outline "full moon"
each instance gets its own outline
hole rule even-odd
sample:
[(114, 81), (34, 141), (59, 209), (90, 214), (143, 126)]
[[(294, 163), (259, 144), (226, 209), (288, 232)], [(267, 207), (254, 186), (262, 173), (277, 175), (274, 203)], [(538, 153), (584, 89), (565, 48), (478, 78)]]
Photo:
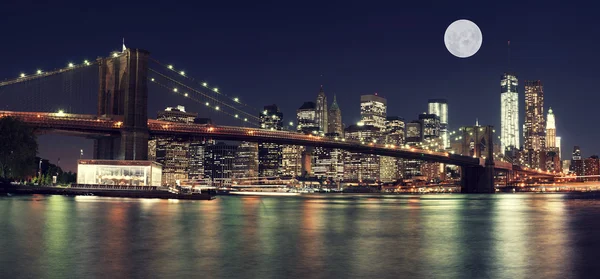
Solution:
[(483, 38), (481, 31), (477, 25), (471, 21), (463, 19), (455, 21), (449, 25), (445, 32), (444, 39), (445, 46), (452, 55), (461, 58), (466, 58), (475, 54), (481, 47)]

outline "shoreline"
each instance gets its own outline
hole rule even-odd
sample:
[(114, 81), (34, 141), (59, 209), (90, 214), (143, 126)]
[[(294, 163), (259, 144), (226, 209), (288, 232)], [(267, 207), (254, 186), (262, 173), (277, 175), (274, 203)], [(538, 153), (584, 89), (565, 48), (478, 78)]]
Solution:
[(193, 200), (212, 200), (216, 198), (215, 196), (207, 193), (187, 194), (177, 194), (160, 190), (153, 190), (149, 191), (145, 190), (109, 190), (87, 189), (80, 189), (42, 186), (33, 186), (11, 185), (2, 184), (0, 187), (0, 195), (31, 195), (35, 194), (50, 195), (77, 196), (94, 196), (111, 197), (134, 198), (149, 198), (170, 199)]

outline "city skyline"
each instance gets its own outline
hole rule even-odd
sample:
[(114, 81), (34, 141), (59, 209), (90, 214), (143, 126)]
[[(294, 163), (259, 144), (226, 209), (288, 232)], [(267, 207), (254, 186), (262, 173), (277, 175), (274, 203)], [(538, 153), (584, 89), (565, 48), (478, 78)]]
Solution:
[[(55, 32), (82, 18), (99, 19), (98, 15), (77, 7), (67, 8), (51, 16), (45, 14), (43, 9), (28, 11), (34, 20), (23, 22), (24, 27), (44, 25), (52, 28), (49, 33), (33, 28), (30, 36), (24, 36), (15, 30), (7, 30), (5, 38), (16, 43), (1, 46), (4, 56), (0, 77), (13, 77), (22, 71), (30, 73), (38, 68), (50, 69), (64, 66), (69, 61), (75, 61), (107, 54), (110, 49), (119, 50), (123, 36), (128, 46), (139, 46), (149, 49), (158, 60), (171, 63), (195, 77), (219, 86), (227, 94), (238, 95), (253, 106), (259, 108), (269, 103), (276, 103), (285, 115), (284, 123), (290, 121), (301, 102), (314, 99), (315, 87), (323, 84), (330, 100), (336, 93), (345, 126), (360, 120), (357, 104), (361, 95), (377, 93), (389, 100), (389, 115), (397, 115), (410, 121), (427, 109), (427, 98), (445, 98), (450, 102), (449, 117), (453, 127), (473, 124), (476, 118), (482, 123), (500, 127), (500, 112), (497, 76), (508, 70), (506, 59), (506, 41), (511, 40), (511, 69), (522, 80), (538, 79), (544, 82), (546, 102), (560, 117), (557, 135), (562, 136), (562, 145), (565, 151), (578, 144), (586, 154), (600, 154), (600, 147), (595, 145), (600, 132), (585, 133), (587, 125), (579, 121), (571, 109), (592, 110), (592, 102), (577, 102), (596, 90), (589, 77), (598, 61), (593, 51), (598, 30), (585, 25), (572, 28), (575, 23), (594, 18), (588, 11), (565, 7), (557, 18), (557, 11), (540, 6), (540, 12), (527, 17), (526, 7), (516, 10), (501, 28), (493, 24), (497, 10), (493, 8), (478, 10), (469, 8), (459, 10), (447, 5), (448, 15), (437, 15), (418, 5), (393, 14), (382, 8), (365, 7), (371, 14), (357, 19), (353, 16), (363, 9), (351, 4), (341, 8), (332, 4), (301, 8), (273, 14), (278, 7), (261, 6), (253, 10), (259, 15), (274, 15), (280, 24), (276, 28), (267, 22), (249, 20), (248, 15), (237, 12), (230, 16), (225, 15), (223, 5), (213, 3), (203, 8), (208, 14), (197, 23), (187, 20), (176, 25), (176, 32), (166, 33), (159, 23), (149, 21), (147, 28), (135, 28), (134, 22), (159, 14), (158, 9), (143, 6), (144, 15), (131, 18), (117, 15), (115, 21), (102, 26), (90, 22), (69, 28), (70, 32)], [(469, 18), (480, 26), (485, 39), (479, 52), (469, 59), (459, 59), (448, 53), (443, 44), (442, 36), (447, 25), (459, 18)], [(39, 154), (55, 162), (59, 156), (62, 164), (68, 164), (67, 158), (77, 158), (82, 148), (86, 157), (91, 156), (91, 143), (82, 139), (43, 135)], [(160, 100), (151, 95), (149, 107), (150, 116), (167, 105), (173, 106), (181, 103), (174, 99)], [(218, 19), (218, 24), (206, 24), (200, 37), (211, 38), (211, 46), (189, 36), (198, 24)], [(561, 30), (576, 30), (587, 36), (574, 36), (575, 41), (567, 43), (554, 36), (556, 29)], [(166, 16), (171, 19), (184, 18), (190, 14), (182, 9)], [(403, 44), (405, 37), (420, 38), (421, 44)], [(551, 24), (559, 19), (578, 18), (558, 27)], [(306, 13), (324, 20), (312, 23), (303, 17)], [(17, 3), (12, 6), (16, 16), (26, 10)], [(250, 22), (238, 32), (230, 27), (241, 27), (240, 22)], [(64, 142), (67, 147), (55, 148), (56, 142)], [(265, 40), (248, 40), (249, 36), (259, 36)], [(183, 104), (191, 111), (199, 110), (188, 104)], [(569, 61), (578, 61), (578, 67), (570, 66)], [(524, 96), (519, 96), (519, 104), (524, 104)], [(108, 5), (99, 9), (111, 9), (117, 7)], [(43, 43), (44, 48), (40, 51), (38, 46)], [(520, 113), (520, 123), (525, 116)]]

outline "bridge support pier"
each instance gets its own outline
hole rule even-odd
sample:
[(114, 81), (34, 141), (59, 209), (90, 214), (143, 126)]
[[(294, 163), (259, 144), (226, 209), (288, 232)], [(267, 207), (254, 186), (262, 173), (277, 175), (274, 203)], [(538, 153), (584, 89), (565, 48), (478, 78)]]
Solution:
[(461, 169), (461, 193), (495, 193), (494, 182), (494, 167), (492, 166), (480, 167), (482, 166), (463, 166)]
[(96, 140), (94, 154), (96, 159), (129, 160), (148, 160), (148, 144), (149, 134), (147, 124), (147, 102), (148, 94), (147, 83), (149, 56), (149, 52), (139, 49), (126, 49), (122, 53), (106, 58), (98, 59), (100, 79), (98, 99), (98, 115), (120, 120), (121, 134), (112, 138), (101, 138)]

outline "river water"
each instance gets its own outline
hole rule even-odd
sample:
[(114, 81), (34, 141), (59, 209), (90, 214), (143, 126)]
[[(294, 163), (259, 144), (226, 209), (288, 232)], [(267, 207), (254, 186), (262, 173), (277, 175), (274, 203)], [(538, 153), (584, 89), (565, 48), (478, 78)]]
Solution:
[(600, 278), (600, 194), (519, 194), (486, 195), (424, 195), (420, 196), (327, 194), (296, 197), (246, 197), (227, 196), (211, 201), (189, 201), (92, 197), (34, 196), (0, 197), (0, 278), (180, 278), (184, 277), (205, 278)]

